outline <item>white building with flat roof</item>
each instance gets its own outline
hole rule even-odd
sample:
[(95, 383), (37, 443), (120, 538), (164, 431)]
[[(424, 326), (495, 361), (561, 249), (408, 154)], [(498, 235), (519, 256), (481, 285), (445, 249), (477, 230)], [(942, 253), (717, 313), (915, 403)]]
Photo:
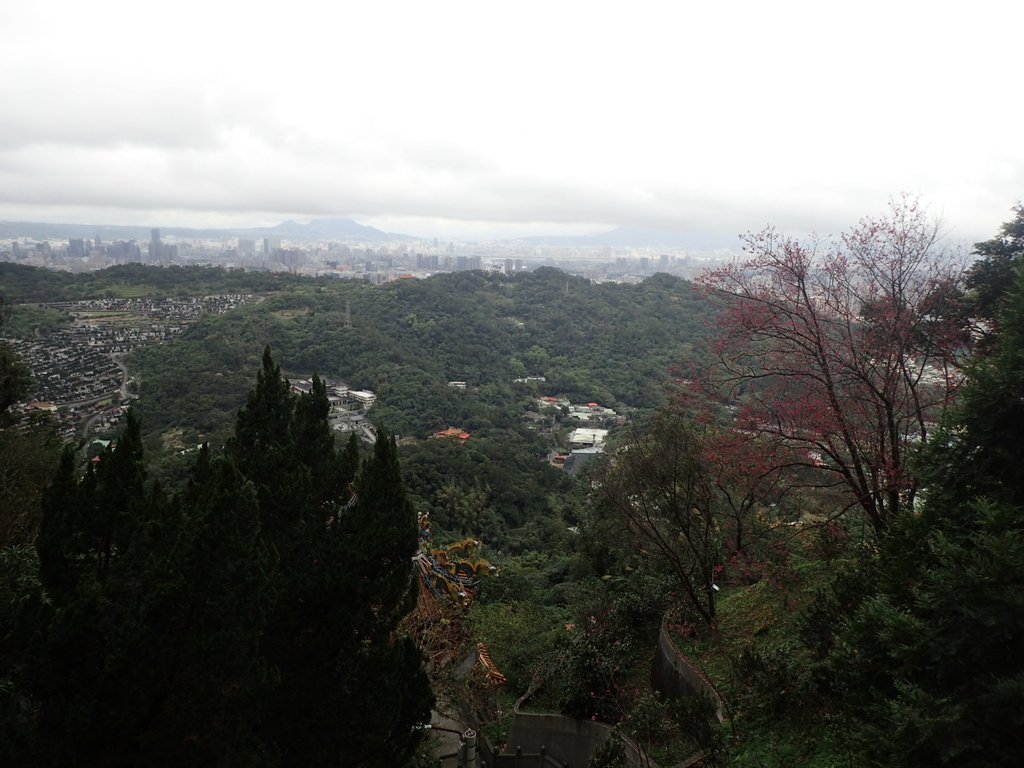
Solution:
[(359, 403), (363, 408), (367, 409), (371, 407), (377, 399), (374, 392), (367, 390), (351, 390), (347, 393), (349, 398)]
[(571, 447), (576, 448), (597, 447), (603, 445), (609, 431), (605, 429), (577, 428), (571, 432), (568, 438)]

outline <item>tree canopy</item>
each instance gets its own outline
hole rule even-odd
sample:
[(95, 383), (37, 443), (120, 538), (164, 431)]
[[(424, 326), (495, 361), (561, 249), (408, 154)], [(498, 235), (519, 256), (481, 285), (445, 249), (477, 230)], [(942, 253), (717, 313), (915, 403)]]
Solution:
[[(0, 341), (0, 420), (4, 419), (9, 408), (27, 393), (30, 381), (28, 369), (17, 357), (8, 345)], [(5, 326), (9, 323), (10, 313), (10, 308), (5, 302), (4, 298), (0, 295), (0, 340), (3, 336)]]
[(916, 768), (928, 766), (1017, 766), (1024, 749), (1024, 530), (1024, 488), (1018, 475), (1023, 456), (1019, 439), (1024, 417), (1024, 274), (1019, 267), (1001, 305), (996, 334), (987, 348), (967, 366), (967, 379), (957, 404), (915, 461), (925, 497), (914, 513), (893, 521), (876, 555), (832, 591), (833, 638), (827, 646), (824, 668), (829, 691), (852, 714), (859, 747), (872, 764)]
[(965, 281), (971, 314), (976, 321), (976, 330), (981, 336), (983, 349), (997, 331), (1000, 314), (1004, 307), (1006, 295), (1015, 278), (1014, 274), (1024, 259), (1024, 205), (1019, 204), (1013, 208), (1015, 216), (1003, 225), (999, 234), (992, 239), (975, 244), (974, 253), (979, 257), (969, 268)]

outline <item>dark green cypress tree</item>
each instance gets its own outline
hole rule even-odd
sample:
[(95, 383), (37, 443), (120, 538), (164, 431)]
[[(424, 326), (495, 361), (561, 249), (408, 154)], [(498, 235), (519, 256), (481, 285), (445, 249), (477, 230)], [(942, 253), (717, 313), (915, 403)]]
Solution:
[[(345, 750), (352, 765), (367, 766), (402, 765), (410, 757), (419, 739), (410, 725), (429, 720), (432, 698), (419, 651), (410, 638), (398, 636), (398, 624), (415, 604), (416, 588), (411, 559), (417, 548), (416, 519), (401, 478), (395, 441), (385, 430), (379, 429), (373, 455), (365, 462), (357, 483), (358, 503), (342, 517), (339, 527), (349, 543), (350, 556), (346, 565), (351, 588), (348, 600), (351, 635), (344, 655), (339, 658), (346, 720), (350, 726)], [(373, 700), (373, 707), (359, 706)]]
[(61, 596), (70, 588), (73, 577), (72, 565), (68, 560), (77, 554), (76, 540), (79, 536), (78, 527), (82, 521), (77, 513), (79, 484), (76, 476), (75, 453), (73, 446), (65, 445), (58, 470), (43, 498), (43, 515), (36, 544), (40, 565), (41, 579), (52, 596)]
[(365, 604), (374, 606), (375, 615), (381, 616), (381, 607), (389, 610), (381, 623), (384, 633), (391, 632), (400, 617), (410, 610), (415, 601), (415, 584), (410, 563), (418, 545), (415, 513), (406, 495), (400, 471), (394, 437), (379, 428), (373, 455), (365, 463), (357, 480), (358, 502), (345, 521), (354, 546), (353, 567), (357, 568), (363, 584), (372, 585), (373, 595), (368, 594)]
[(1024, 484), (1019, 473), (1024, 457), (1018, 440), (1024, 421), (1024, 274), (1020, 273), (1004, 307), (994, 353), (973, 365), (956, 415), (923, 454), (922, 468), (926, 500), (919, 515), (902, 517), (890, 530), (877, 565), (877, 591), (865, 599), (838, 631), (839, 642), (828, 665), (835, 682), (861, 724), (860, 734), (865, 754), (877, 765), (923, 768), (927, 766), (1017, 766), (1024, 754)]
[(1020, 438), (1024, 431), (1024, 264), (1013, 273), (1014, 283), (1006, 292), (1000, 317), (1000, 332), (989, 355), (978, 359), (968, 369), (969, 382), (962, 393), (955, 421), (934, 440), (925, 454), (925, 470), (930, 476), (930, 487), (954, 501), (983, 496), (1019, 506), (1024, 505), (1024, 484), (1020, 477), (1020, 469), (1024, 464), (1024, 451)]
[(51, 601), (40, 623), (22, 682), (24, 691), (38, 703), (31, 759), (40, 764), (75, 764), (116, 765), (137, 762), (137, 737), (161, 668), (160, 655), (171, 641), (171, 635), (147, 620), (147, 607), (164, 570), (161, 564), (168, 547), (154, 535), (165, 500), (146, 490), (139, 424), (131, 412), (116, 445), (103, 453), (95, 465), (91, 463), (81, 481), (77, 480), (71, 451), (65, 451), (58, 477), (46, 496), (38, 545), (42, 582)]
[(187, 491), (172, 503), (157, 490), (147, 489), (137, 422), (131, 417), (116, 445), (78, 480), (71, 449), (65, 451), (59, 474), (47, 495), (38, 546), (43, 583), (51, 600), (43, 617), (37, 618), (23, 676), (17, 681), (23, 700), (35, 702), (37, 714), (20, 729), (18, 764), (61, 765), (256, 765), (265, 762), (259, 730), (267, 673), (259, 644), (265, 622), (271, 559), (261, 541), (256, 493), (227, 460), (201, 453)]
[[(412, 643), (395, 637), (398, 622), (414, 605), (411, 557), (416, 547), (416, 518), (404, 494), (394, 442), (385, 435), (358, 478), (358, 504), (346, 509), (358, 454), (354, 438), (339, 455), (327, 419), (330, 410), (324, 383), (315, 376), (310, 393), (294, 397), (267, 350), (256, 386), (239, 417), (236, 433), (226, 450), (257, 489), (264, 544), (274, 553), (273, 590), (261, 646), (276, 681), (266, 692), (265, 732), (282, 765), (399, 766), (419, 741), (411, 726), (429, 718), (430, 694), (420, 655)], [(269, 461), (260, 452), (268, 446), (276, 459)], [(287, 412), (287, 420), (270, 411), (279, 408)]]
[(337, 496), (339, 502), (338, 513), (349, 503), (354, 503), (355, 482), (360, 466), (360, 457), (359, 442), (354, 432), (349, 434), (349, 438), (346, 442), (344, 447), (337, 455), (337, 480), (340, 485)]
[(259, 642), (265, 627), (273, 560), (260, 540), (259, 511), (254, 488), (225, 457), (210, 457), (204, 449), (198, 459), (190, 486), (178, 504), (182, 510), (177, 536), (165, 562), (167, 568), (162, 589), (158, 589), (147, 624), (167, 631), (175, 641), (164, 661), (168, 685), (159, 698), (150, 727), (144, 732), (143, 751), (166, 765), (259, 765), (269, 763), (260, 727), (269, 673)]
[(330, 409), (325, 383), (314, 374), (310, 392), (299, 395), (296, 401), (294, 431), (294, 449), (295, 461), (309, 469), (312, 496), (324, 503), (331, 502), (341, 497), (346, 490), (344, 486), (351, 478), (344, 478), (339, 475), (341, 468), (338, 464), (335, 449), (335, 439), (328, 420)]
[(269, 347), (265, 347), (255, 388), (249, 392), (245, 406), (239, 411), (234, 435), (229, 443), (236, 460), (248, 474), (253, 474), (266, 467), (273, 467), (280, 453), (287, 452), (290, 444), (294, 399), (288, 383), (281, 374), (280, 367), (274, 362)]
[[(311, 393), (295, 399), (267, 351), (255, 388), (239, 415), (236, 433), (222, 457), (202, 448), (185, 491), (171, 500), (147, 485), (137, 421), (132, 416), (117, 444), (79, 477), (70, 449), (47, 496), (38, 544), (41, 580), (51, 602), (10, 636), (26, 638), (20, 674), (1, 669), (17, 695), (0, 697), (5, 713), (16, 705), (23, 718), (0, 730), (8, 741), (0, 755), (19, 765), (169, 765), (403, 766), (419, 739), (412, 726), (429, 718), (431, 695), (418, 650), (396, 630), (415, 597), (411, 557), (416, 548), (416, 520), (402, 485), (394, 440), (385, 434), (354, 483), (359, 448), (353, 439), (339, 454), (328, 426), (326, 392), (318, 378)], [(358, 503), (347, 505), (353, 486), (358, 489)]]
[(1024, 261), (1024, 205), (1018, 204), (1014, 209), (1015, 217), (1004, 224), (999, 235), (989, 240), (975, 244), (974, 252), (979, 258), (971, 266), (966, 276), (967, 298), (972, 314), (980, 321), (978, 325), (982, 335), (979, 346), (982, 353), (987, 352), (999, 332), (1000, 315), (1004, 310), (1007, 291), (1014, 282), (1014, 274)]
[[(30, 374), (28, 369), (15, 354), (7, 344), (0, 342), (0, 427), (8, 420), (8, 409), (28, 392), (30, 384)], [(10, 310), (4, 299), (0, 296), (0, 337), (3, 337), (3, 329), (9, 318)]]
[(288, 547), (294, 544), (291, 539), (295, 524), (303, 515), (302, 504), (308, 500), (310, 479), (307, 471), (295, 463), (293, 431), (296, 399), (267, 347), (263, 353), (261, 369), (257, 374), (256, 387), (249, 392), (245, 406), (239, 411), (234, 434), (225, 447), (225, 452), (243, 475), (254, 483), (258, 498), (263, 535), (271, 547)]
[(151, 501), (145, 488), (146, 472), (144, 465), (140, 423), (130, 409), (126, 415), (126, 423), (115, 444), (107, 449), (96, 465), (95, 473), (96, 485), (89, 514), (95, 545), (97, 574), (101, 580), (105, 579), (114, 560), (123, 555), (129, 549), (136, 534), (147, 521)]

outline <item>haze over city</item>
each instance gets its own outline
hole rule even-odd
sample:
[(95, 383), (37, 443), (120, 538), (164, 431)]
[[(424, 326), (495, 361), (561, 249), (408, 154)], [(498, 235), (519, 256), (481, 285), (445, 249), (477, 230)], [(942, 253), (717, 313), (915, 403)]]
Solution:
[(598, 232), (620, 226), (660, 229), (692, 236), (695, 247), (737, 246), (736, 234), (771, 224), (793, 232), (838, 233), (902, 193), (920, 195), (954, 240), (969, 243), (992, 236), (1024, 189), (1024, 153), (1017, 124), (1000, 106), (1016, 94), (1020, 9), (1003, 3), (872, 2), (843, 6), (807, 2), (702, 4), (397, 2), (327, 5), (300, 0), (283, 6), (183, 1), (164, 14), (130, 2), (58, 2), (45, 4), (7, 3), (0, 9), (3, 122), (0, 126), (0, 220), (246, 228), (327, 216), (348, 217), (383, 230), (427, 237), (491, 238)]

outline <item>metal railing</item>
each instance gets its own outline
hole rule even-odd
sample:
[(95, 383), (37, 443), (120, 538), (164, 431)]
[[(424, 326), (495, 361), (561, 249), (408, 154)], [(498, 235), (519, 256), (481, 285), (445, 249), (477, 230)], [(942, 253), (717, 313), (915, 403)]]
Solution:
[[(475, 730), (469, 729), (464, 732), (449, 728), (430, 724), (419, 726), (423, 730), (443, 731), (459, 736), (460, 741), (458, 749), (454, 752), (437, 756), (441, 768), (448, 768), (453, 765), (457, 768), (478, 768), (477, 751), (477, 735)], [(453, 759), (457, 762), (453, 763), (446, 762)]]

